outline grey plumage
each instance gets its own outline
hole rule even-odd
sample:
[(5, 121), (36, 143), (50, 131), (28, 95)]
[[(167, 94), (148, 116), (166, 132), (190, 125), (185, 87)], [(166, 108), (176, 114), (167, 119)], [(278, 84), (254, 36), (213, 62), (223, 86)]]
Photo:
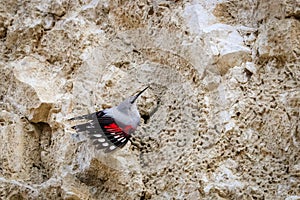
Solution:
[(84, 120), (85, 122), (75, 126), (73, 128), (77, 130), (78, 133), (84, 133), (88, 135), (93, 142), (96, 147), (100, 149), (105, 149), (105, 152), (110, 152), (120, 148), (124, 147), (129, 140), (130, 142), (131, 135), (136, 129), (140, 122), (140, 115), (137, 108), (136, 99), (149, 87), (147, 87), (137, 94), (126, 99), (117, 106), (107, 109), (90, 114), (77, 117), (71, 118), (71, 120)]

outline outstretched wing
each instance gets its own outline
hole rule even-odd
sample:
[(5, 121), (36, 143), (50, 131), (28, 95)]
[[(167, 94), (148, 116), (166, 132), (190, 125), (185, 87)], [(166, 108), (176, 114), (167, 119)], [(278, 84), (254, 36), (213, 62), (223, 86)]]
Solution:
[(106, 115), (105, 111), (100, 111), (94, 113), (73, 118), (70, 120), (85, 120), (85, 123), (80, 124), (72, 127), (79, 133), (86, 133), (91, 139), (98, 149), (105, 149), (105, 152), (110, 152), (115, 150), (118, 148), (123, 148), (130, 139), (131, 135), (124, 132), (117, 124), (114, 119)]

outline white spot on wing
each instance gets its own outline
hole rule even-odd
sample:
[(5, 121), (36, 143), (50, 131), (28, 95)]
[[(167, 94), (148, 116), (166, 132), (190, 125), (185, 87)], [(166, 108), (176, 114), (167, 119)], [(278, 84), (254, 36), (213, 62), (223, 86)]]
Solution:
[(110, 146), (109, 149), (111, 150), (113, 150), (117, 147), (115, 146)]
[(92, 136), (97, 137), (99, 138), (103, 136), (100, 134), (95, 134)]
[(123, 142), (127, 139), (125, 138), (124, 138), (120, 141)]
[(105, 142), (105, 139), (103, 138), (97, 140), (102, 143)]
[(101, 144), (103, 145), (102, 146), (106, 147), (106, 146), (110, 145), (106, 142)]

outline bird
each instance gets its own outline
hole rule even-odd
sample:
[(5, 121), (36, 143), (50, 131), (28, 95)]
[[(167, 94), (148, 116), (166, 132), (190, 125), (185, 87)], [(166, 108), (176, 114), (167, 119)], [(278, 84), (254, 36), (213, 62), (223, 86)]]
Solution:
[(140, 124), (140, 116), (139, 112), (137, 108), (136, 101), (141, 94), (148, 88), (148, 86), (135, 95), (127, 98), (117, 106), (89, 114), (71, 118), (70, 120), (85, 120), (85, 122), (71, 127), (76, 130), (77, 133), (86, 133), (95, 145), (97, 149), (104, 149), (104, 153), (108, 153), (124, 147), (129, 140), (133, 144), (134, 144), (131, 139), (132, 135)]

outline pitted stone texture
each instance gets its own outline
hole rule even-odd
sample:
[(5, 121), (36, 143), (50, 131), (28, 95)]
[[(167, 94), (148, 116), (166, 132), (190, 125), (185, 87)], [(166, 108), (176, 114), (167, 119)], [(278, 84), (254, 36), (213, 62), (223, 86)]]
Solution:
[[(300, 97), (299, 49), (299, 11), (298, 0), (272, 1), (147, 1), (81, 1), (44, 1), (3, 1), (0, 7), (0, 54), (1, 58), (0, 89), (0, 126), (1, 130), (0, 141), (0, 197), (6, 199), (264, 199), (299, 199), (299, 162), (299, 117)], [(85, 135), (79, 135), (69, 127), (75, 124), (67, 119), (116, 105), (125, 98), (138, 92), (146, 86), (150, 87), (137, 101), (141, 114), (141, 123), (132, 139), (137, 146), (128, 144), (122, 149), (111, 154), (96, 151)]]

